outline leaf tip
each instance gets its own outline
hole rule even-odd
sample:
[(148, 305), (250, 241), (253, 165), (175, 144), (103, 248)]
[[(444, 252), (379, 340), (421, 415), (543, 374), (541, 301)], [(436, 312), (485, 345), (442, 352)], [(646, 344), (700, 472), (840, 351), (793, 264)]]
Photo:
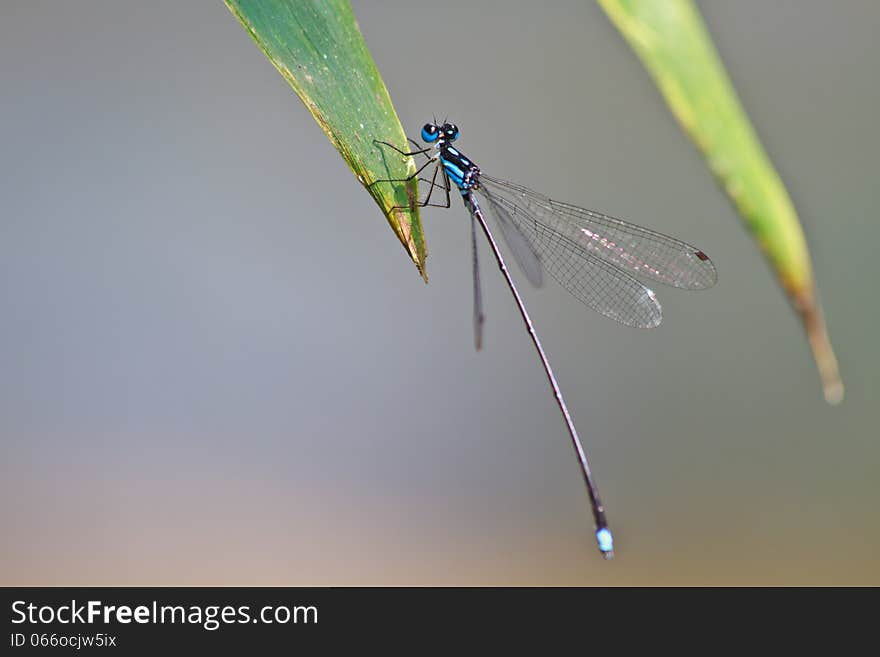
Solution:
[(826, 382), (824, 388), (824, 394), (826, 402), (831, 405), (839, 405), (843, 400), (845, 390), (842, 381), (838, 380), (834, 381)]
[(838, 362), (831, 344), (821, 307), (817, 299), (812, 298), (810, 303), (796, 305), (800, 313), (819, 373), (822, 382), (824, 398), (829, 405), (838, 405), (843, 401), (845, 390), (839, 371)]

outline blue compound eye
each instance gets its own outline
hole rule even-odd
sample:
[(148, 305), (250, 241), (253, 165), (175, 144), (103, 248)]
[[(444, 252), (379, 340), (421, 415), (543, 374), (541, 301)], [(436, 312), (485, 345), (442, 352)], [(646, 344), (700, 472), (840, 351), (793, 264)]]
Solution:
[(445, 137), (448, 141), (455, 141), (459, 134), (459, 128), (454, 124), (446, 123), (443, 130)]
[(433, 143), (438, 139), (439, 133), (437, 126), (432, 124), (425, 124), (421, 131), (421, 136), (423, 141), (427, 143)]

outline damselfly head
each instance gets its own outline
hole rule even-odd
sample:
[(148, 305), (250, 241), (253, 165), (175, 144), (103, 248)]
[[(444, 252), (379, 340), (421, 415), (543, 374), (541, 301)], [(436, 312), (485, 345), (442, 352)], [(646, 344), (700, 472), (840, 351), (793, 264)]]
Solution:
[(458, 138), (459, 130), (455, 124), (444, 122), (442, 126), (433, 123), (425, 124), (421, 131), (421, 138), (427, 143), (433, 143), (439, 140), (450, 142), (454, 141)]

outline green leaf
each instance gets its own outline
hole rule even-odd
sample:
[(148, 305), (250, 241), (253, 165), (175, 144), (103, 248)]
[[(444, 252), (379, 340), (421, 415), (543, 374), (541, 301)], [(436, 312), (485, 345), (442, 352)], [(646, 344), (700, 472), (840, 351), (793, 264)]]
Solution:
[(702, 152), (711, 170), (733, 203), (770, 263), (803, 323), (823, 382), (825, 398), (830, 403), (838, 403), (843, 397), (843, 387), (817, 295), (809, 251), (795, 209), (782, 181), (763, 148), (739, 100), (696, 7), (691, 0), (597, 0), (629, 43), (653, 78), (671, 110), (686, 132)]
[(425, 278), (426, 247), (417, 207), (412, 207), (418, 198), (417, 182), (369, 184), (377, 180), (405, 178), (416, 170), (413, 160), (377, 146), (373, 139), (384, 140), (408, 151), (406, 136), (391, 102), (390, 97), (366, 45), (347, 0), (225, 0), (227, 5), (281, 74), (293, 88), (359, 181), (379, 205), (395, 233)]

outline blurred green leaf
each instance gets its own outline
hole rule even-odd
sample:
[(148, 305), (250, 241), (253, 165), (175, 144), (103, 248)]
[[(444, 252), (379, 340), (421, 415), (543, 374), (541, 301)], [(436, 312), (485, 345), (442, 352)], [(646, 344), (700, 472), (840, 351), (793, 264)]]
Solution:
[(425, 276), (426, 247), (417, 208), (409, 209), (418, 195), (417, 182), (369, 185), (375, 180), (404, 178), (416, 170), (413, 160), (376, 146), (373, 139), (384, 140), (405, 149), (407, 140), (386, 88), (365, 43), (347, 0), (225, 0), (227, 5), (281, 74), (293, 88), (352, 171), (378, 204), (421, 273)]
[(691, 0), (597, 0), (635, 51), (651, 75), (680, 124), (702, 152), (710, 168), (733, 203), (774, 269), (781, 284), (802, 320), (823, 382), (825, 398), (830, 403), (838, 403), (843, 397), (843, 387), (817, 295), (807, 244), (793, 204), (779, 176), (764, 150), (739, 100), (696, 7)]

